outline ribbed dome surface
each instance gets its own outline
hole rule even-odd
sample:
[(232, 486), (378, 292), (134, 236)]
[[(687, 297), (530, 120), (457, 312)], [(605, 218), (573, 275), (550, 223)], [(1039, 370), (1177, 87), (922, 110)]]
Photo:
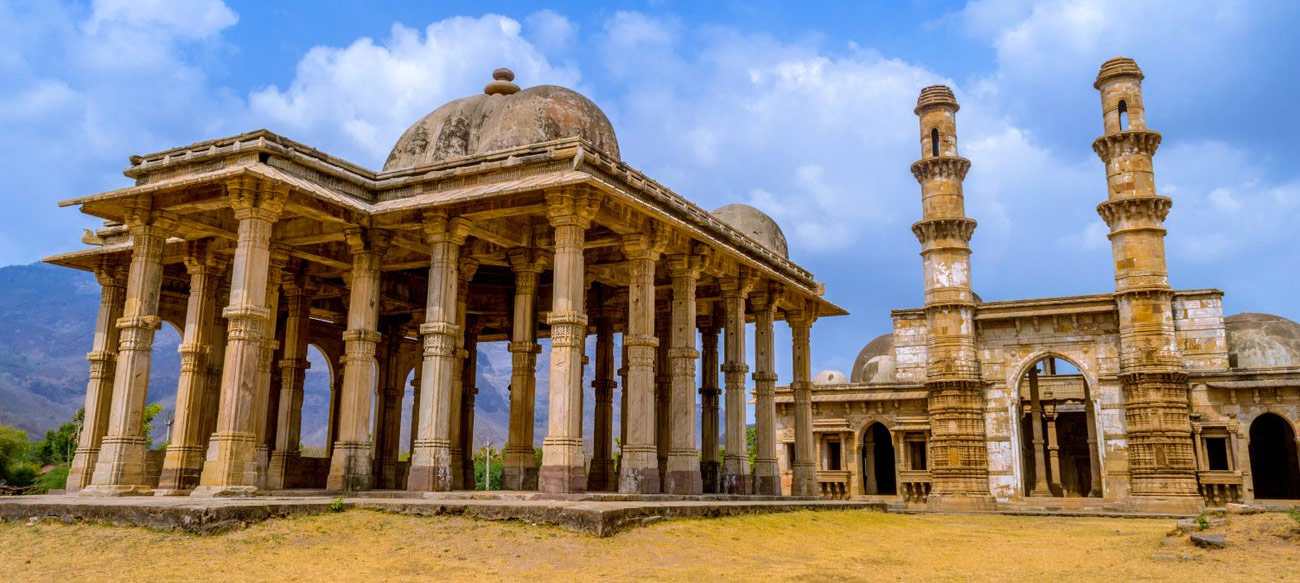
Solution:
[(398, 140), (384, 165), (385, 171), (413, 168), (460, 157), (476, 155), (569, 137), (582, 137), (609, 155), (619, 158), (619, 150), (615, 134), (607, 117), (593, 102), (575, 91), (558, 86), (544, 85), (511, 92), (501, 91), (500, 86), (513, 86), (499, 78), (486, 88), (494, 93), (477, 95), (455, 100), (443, 105), (414, 124)]

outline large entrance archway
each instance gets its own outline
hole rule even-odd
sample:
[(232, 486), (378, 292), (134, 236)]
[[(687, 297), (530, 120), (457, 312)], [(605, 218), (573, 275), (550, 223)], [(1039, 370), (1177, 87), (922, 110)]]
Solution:
[(861, 450), (864, 492), (868, 495), (893, 495), (897, 493), (895, 468), (895, 453), (891, 433), (882, 423), (873, 423), (864, 431)]
[(1075, 364), (1059, 356), (1047, 355), (1032, 364), (1018, 380), (1022, 463), (1024, 493), (1029, 496), (1081, 497), (1101, 497), (1102, 491), (1094, 407), (1088, 382)]
[(1287, 420), (1277, 414), (1265, 413), (1252, 422), (1250, 429), (1249, 453), (1255, 499), (1300, 499), (1300, 459), (1297, 455), (1297, 445), (1294, 429)]

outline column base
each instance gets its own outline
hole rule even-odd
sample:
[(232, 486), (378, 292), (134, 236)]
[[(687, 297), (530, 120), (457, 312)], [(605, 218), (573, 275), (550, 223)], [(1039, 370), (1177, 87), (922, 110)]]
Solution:
[(613, 476), (613, 460), (609, 459), (600, 459), (598, 460), (593, 460), (590, 467), (587, 485), (587, 491), (608, 491), (614, 489), (615, 483)]
[(539, 470), (538, 479), (538, 491), (548, 493), (580, 493), (586, 491), (587, 481), (585, 469), (582, 465), (574, 466), (543, 465)]
[(622, 467), (620, 471), (618, 491), (625, 494), (656, 494), (661, 493), (661, 484), (655, 449), (651, 446), (624, 446), (621, 458)]
[(748, 472), (748, 459), (744, 457), (734, 457), (728, 456), (724, 459), (721, 482), (722, 493), (729, 494), (748, 495), (753, 493), (752, 477)]
[(146, 457), (145, 439), (141, 437), (111, 437), (104, 438), (95, 466), (91, 482), (83, 491), (94, 488), (98, 495), (131, 495), (140, 491), (146, 493), (153, 488), (144, 481)]
[(450, 450), (445, 441), (433, 440), (417, 440), (412, 453), (411, 464), (407, 480), (407, 491), (438, 492), (450, 491), (452, 487), (451, 467), (449, 463)]
[(504, 490), (534, 491), (538, 489), (538, 471), (536, 467), (532, 466), (507, 466), (503, 468), (502, 485)]
[(197, 486), (201, 478), (203, 463), (203, 452), (201, 447), (197, 445), (190, 446), (172, 445), (167, 448), (160, 476), (159, 485), (159, 490), (176, 490), (187, 491)]
[(334, 447), (326, 489), (334, 491), (359, 491), (372, 489), (373, 473), (371, 465), (371, 445), (367, 442), (337, 442)]
[(78, 448), (71, 463), (65, 488), (68, 493), (74, 493), (91, 484), (98, 454), (98, 448)]
[(698, 462), (698, 453), (694, 451), (682, 451), (672, 453), (668, 461), (667, 470), (665, 474), (664, 493), (684, 495), (698, 495), (703, 493), (702, 479)]
[(298, 486), (294, 479), (293, 469), (300, 454), (296, 452), (274, 451), (271, 455), (266, 479), (267, 489), (273, 490), (291, 488)]
[(791, 495), (798, 497), (820, 497), (820, 492), (817, 482), (815, 468), (810, 464), (806, 465), (796, 465), (793, 470), (792, 474), (791, 489)]
[(710, 493), (708, 494), (720, 493), (719, 482), (721, 466), (721, 462), (715, 461), (702, 461), (700, 464), (700, 470), (703, 493)]
[(754, 487), (754, 494), (761, 495), (779, 496), (782, 494), (780, 477), (775, 475), (761, 475), (755, 476)]
[(218, 488), (233, 487), (256, 487), (258, 480), (255, 437), (250, 433), (216, 433), (211, 438), (199, 482), (200, 487)]

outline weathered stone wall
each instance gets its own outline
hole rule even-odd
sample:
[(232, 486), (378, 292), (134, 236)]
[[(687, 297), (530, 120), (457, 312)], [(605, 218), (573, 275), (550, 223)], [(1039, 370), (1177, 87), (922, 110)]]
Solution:
[(1173, 309), (1176, 338), (1185, 366), (1189, 371), (1204, 370), (1223, 370), (1228, 368), (1228, 345), (1222, 309), (1222, 292), (1215, 290), (1175, 292)]

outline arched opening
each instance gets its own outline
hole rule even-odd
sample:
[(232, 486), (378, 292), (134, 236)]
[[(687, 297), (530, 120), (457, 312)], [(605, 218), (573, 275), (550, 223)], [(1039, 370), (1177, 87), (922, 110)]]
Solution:
[(1029, 496), (1082, 497), (1101, 497), (1102, 490), (1094, 408), (1087, 380), (1073, 363), (1054, 355), (1047, 355), (1031, 365), (1018, 380), (1023, 484), (1024, 492)]
[(305, 372), (304, 376), (300, 434), (301, 455), (305, 457), (326, 457), (326, 447), (329, 437), (329, 417), (331, 390), (334, 375), (332, 363), (318, 346), (310, 344), (307, 351), (307, 360), (310, 366)]
[[(172, 440), (171, 431), (175, 420), (177, 395), (181, 371), (180, 355), (178, 349), (183, 337), (182, 326), (170, 320), (164, 320), (165, 324), (155, 332), (151, 353), (150, 376), (147, 392), (146, 407), (142, 417), (144, 421), (144, 436), (149, 450), (161, 450)], [(201, 406), (200, 402), (192, 406)]]
[(1118, 112), (1119, 126), (1121, 131), (1129, 129), (1129, 123), (1127, 106), (1126, 101), (1120, 100), (1118, 104)]
[(1287, 420), (1276, 414), (1266, 413), (1252, 421), (1250, 429), (1249, 455), (1254, 488), (1255, 499), (1300, 499), (1300, 460), (1297, 456), (1297, 446), (1294, 430)]
[(868, 495), (892, 495), (897, 494), (895, 454), (891, 432), (882, 424), (877, 422), (871, 424), (863, 434), (861, 455), (863, 475), (864, 493)]
[(939, 132), (937, 128), (932, 128), (930, 134), (931, 150), (932, 156), (937, 157), (940, 155), (939, 138)]

